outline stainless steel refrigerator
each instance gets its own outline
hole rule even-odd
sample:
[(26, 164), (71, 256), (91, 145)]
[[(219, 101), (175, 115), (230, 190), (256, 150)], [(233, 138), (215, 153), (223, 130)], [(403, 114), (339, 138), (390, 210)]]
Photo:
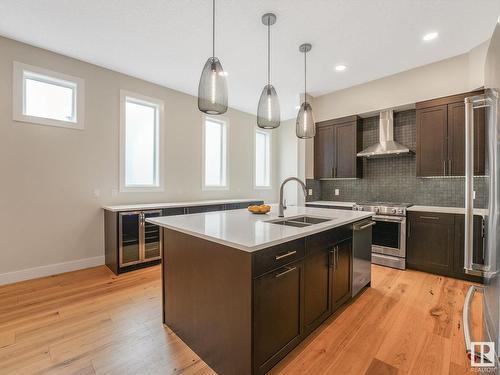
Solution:
[[(479, 367), (496, 366), (496, 370), (491, 369), (493, 373), (498, 373), (498, 361), (500, 329), (500, 219), (499, 215), (500, 203), (500, 126), (499, 111), (500, 65), (500, 24), (497, 24), (488, 49), (485, 66), (485, 94), (465, 99), (466, 131), (465, 162), (466, 166), (465, 189), (465, 225), (464, 268), (466, 273), (484, 276), (484, 287), (476, 286), (471, 287), (466, 295), (463, 313), (463, 326), (467, 355), (472, 358), (473, 366)], [(486, 176), (484, 182), (487, 187), (487, 213), (485, 219), (485, 240), (482, 257), (476, 256), (474, 246), (474, 230), (478, 229), (473, 226), (474, 204), (474, 117), (480, 111), (484, 111), (486, 124)], [(470, 321), (471, 302), (476, 292), (483, 293), (483, 328), (482, 337), (472, 337)], [(473, 346), (472, 342), (487, 342), (486, 347), (482, 344)], [(491, 355), (492, 347), (488, 342), (494, 343), (494, 351)]]

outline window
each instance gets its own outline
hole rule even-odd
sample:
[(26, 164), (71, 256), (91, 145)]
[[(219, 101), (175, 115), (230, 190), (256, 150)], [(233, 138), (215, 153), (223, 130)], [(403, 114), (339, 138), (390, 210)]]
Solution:
[(120, 100), (121, 117), (120, 136), (121, 141), (120, 186), (120, 191), (161, 191), (163, 187), (160, 174), (161, 146), (161, 132), (163, 117), (163, 102), (137, 94), (121, 91)]
[(84, 129), (84, 81), (78, 78), (17, 62), (14, 62), (14, 69), (13, 110), (14, 120), (44, 125), (57, 126), (78, 129)]
[(271, 186), (271, 134), (267, 132), (256, 130), (255, 135), (255, 188), (270, 188)]
[(204, 158), (203, 187), (206, 189), (225, 189), (228, 187), (227, 178), (227, 140), (228, 126), (226, 121), (216, 119), (209, 117), (205, 117), (204, 122)]

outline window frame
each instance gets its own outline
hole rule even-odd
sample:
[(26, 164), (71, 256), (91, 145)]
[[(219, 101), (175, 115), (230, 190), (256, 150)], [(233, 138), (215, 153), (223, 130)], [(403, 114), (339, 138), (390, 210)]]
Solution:
[[(125, 90), (120, 90), (120, 146), (119, 191), (122, 192), (164, 192), (164, 175), (163, 171), (164, 149), (164, 102), (159, 99), (150, 97), (137, 93)], [(126, 104), (128, 101), (140, 104), (156, 107), (157, 115), (156, 131), (157, 135), (156, 144), (158, 151), (156, 154), (156, 173), (157, 185), (126, 185)]]
[[(272, 177), (273, 164), (272, 149), (272, 142), (273, 140), (271, 131), (266, 130), (259, 128), (255, 128), (253, 139), (254, 144), (253, 167), (253, 175), (254, 189), (259, 190), (269, 190), (273, 188)], [(258, 133), (264, 134), (268, 137), (269, 153), (269, 167), (268, 171), (269, 177), (269, 185), (257, 185), (257, 165), (256, 161), (257, 151), (257, 142), (256, 137)]]
[[(84, 130), (85, 126), (85, 81), (81, 78), (53, 71), (39, 67), (15, 61), (13, 63), (13, 120), (15, 121), (41, 125), (60, 127), (77, 130)], [(29, 73), (35, 76), (40, 76), (39, 81), (60, 86), (61, 87), (72, 88), (74, 93), (73, 98), (74, 121), (68, 120), (68, 121), (43, 117), (29, 115), (25, 114), (26, 94), (25, 73)]]
[[(230, 124), (228, 118), (221, 116), (216, 117), (207, 115), (203, 115), (202, 118), (202, 191), (219, 190), (229, 190), (229, 161), (228, 152), (229, 154)], [(206, 185), (206, 167), (205, 163), (206, 159), (206, 122), (208, 121), (216, 122), (223, 125), (224, 132), (225, 138), (224, 150), (223, 154), (225, 159), (223, 165), (225, 169), (224, 173), (225, 177), (225, 185)]]

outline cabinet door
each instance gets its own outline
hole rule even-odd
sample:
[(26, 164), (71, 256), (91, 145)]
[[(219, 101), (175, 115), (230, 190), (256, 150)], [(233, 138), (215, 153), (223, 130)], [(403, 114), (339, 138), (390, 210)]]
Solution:
[(313, 330), (327, 318), (330, 314), (331, 288), (330, 252), (333, 251), (333, 246), (329, 247), (324, 247), (316, 250), (307, 256), (304, 262), (304, 328), (305, 332), (309, 332)]
[(332, 260), (332, 267), (333, 271), (332, 284), (332, 311), (334, 311), (351, 298), (351, 268), (352, 240), (349, 239), (336, 245), (337, 247), (336, 253), (332, 255), (336, 258)]
[(186, 211), (187, 211), (188, 214), (199, 213), (209, 212), (218, 211), (222, 211), (225, 209), (224, 205), (209, 205), (205, 206), (199, 206), (187, 207)]
[(335, 154), (334, 177), (339, 178), (353, 178), (357, 177), (356, 164), (357, 166), (357, 142), (356, 138), (357, 132), (357, 123), (355, 121), (337, 125), (335, 127), (335, 146), (334, 150)]
[(140, 253), (140, 212), (132, 212), (128, 213), (119, 213), (119, 233), (120, 249), (119, 260), (120, 266), (124, 266), (134, 264), (140, 262), (141, 258)]
[(433, 273), (445, 275), (450, 275), (452, 268), (452, 259), (454, 243), (454, 215), (428, 212), (412, 212), (408, 214), (408, 219), (407, 264), (408, 268), (413, 268)]
[(335, 164), (334, 155), (334, 127), (330, 125), (328, 126), (318, 126), (314, 141), (314, 175), (315, 179), (324, 178), (333, 178), (333, 169)]
[(302, 332), (303, 280), (303, 262), (299, 261), (288, 265), (259, 277), (254, 280), (254, 355), (255, 373), (265, 373), (300, 341)]
[[(144, 221), (144, 254), (143, 256), (145, 261), (156, 259), (160, 258), (161, 252), (161, 231), (159, 226), (149, 223)], [(162, 210), (156, 211), (144, 211), (144, 217), (145, 219), (154, 217), (158, 217), (162, 215)]]
[[(464, 246), (465, 236), (465, 215), (455, 215), (455, 243), (453, 259), (453, 271), (456, 277), (476, 282), (483, 282), (482, 278), (477, 276), (469, 275), (464, 272)], [(473, 232), (474, 236), (473, 243), (473, 262), (477, 264), (484, 264), (485, 261), (484, 256), (484, 228), (483, 217), (478, 215), (474, 215), (473, 222), (474, 227)]]
[(416, 116), (417, 126), (417, 176), (441, 176), (446, 175), (447, 163), (447, 124), (448, 108), (446, 104), (439, 106), (417, 110)]
[[(449, 160), (448, 171), (448, 175), (459, 176), (465, 176), (465, 106), (464, 102), (453, 103), (448, 105), (448, 156)], [(484, 108), (479, 108), (474, 111), (474, 173), (477, 175), (484, 175), (485, 171), (485, 115)]]

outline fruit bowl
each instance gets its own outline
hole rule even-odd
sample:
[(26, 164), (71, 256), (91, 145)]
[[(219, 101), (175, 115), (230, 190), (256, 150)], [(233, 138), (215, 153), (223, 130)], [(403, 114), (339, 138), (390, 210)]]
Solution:
[(270, 213), (271, 207), (268, 205), (253, 205), (248, 207), (248, 211), (249, 211), (254, 214), (267, 214), (269, 211)]

